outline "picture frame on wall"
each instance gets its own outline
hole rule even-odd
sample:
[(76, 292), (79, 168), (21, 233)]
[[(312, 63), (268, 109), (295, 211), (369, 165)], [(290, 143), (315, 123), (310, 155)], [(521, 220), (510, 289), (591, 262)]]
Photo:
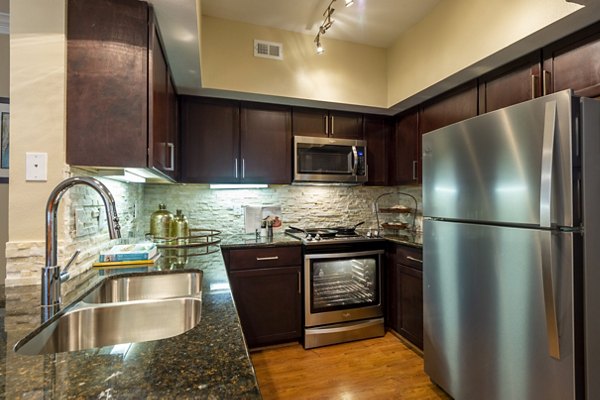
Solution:
[(10, 121), (10, 112), (1, 112), (0, 115), (0, 169), (9, 169), (9, 143), (10, 137), (9, 133)]

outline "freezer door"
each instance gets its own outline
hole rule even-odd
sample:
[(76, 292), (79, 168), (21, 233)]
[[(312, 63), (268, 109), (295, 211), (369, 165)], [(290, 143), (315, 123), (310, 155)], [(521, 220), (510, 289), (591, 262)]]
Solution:
[(547, 227), (552, 225), (573, 226), (578, 217), (573, 215), (573, 157), (579, 156), (572, 153), (573, 132), (577, 133), (574, 115), (579, 108), (568, 90), (488, 113), (423, 135), (423, 211), (425, 216), (457, 220), (485, 221), (490, 223), (519, 224)]
[(567, 400), (576, 398), (575, 368), (577, 356), (574, 344), (573, 267), (573, 248), (578, 234), (571, 233), (426, 220), (424, 224), (424, 354), (426, 373), (455, 399), (494, 400), (516, 399), (541, 400)]

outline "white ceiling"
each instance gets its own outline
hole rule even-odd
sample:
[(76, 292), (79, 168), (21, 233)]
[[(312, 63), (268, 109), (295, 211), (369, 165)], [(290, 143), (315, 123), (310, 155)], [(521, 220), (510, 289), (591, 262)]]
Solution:
[[(354, 5), (346, 8), (344, 0), (335, 0), (332, 6), (335, 10), (333, 14), (334, 25), (327, 32), (326, 37), (386, 48), (393, 44), (400, 34), (423, 18), (441, 0), (355, 0)], [(258, 1), (238, 0), (202, 0), (202, 14), (209, 16), (238, 21), (312, 35), (316, 35), (323, 20), (323, 14), (331, 0), (262, 0)]]

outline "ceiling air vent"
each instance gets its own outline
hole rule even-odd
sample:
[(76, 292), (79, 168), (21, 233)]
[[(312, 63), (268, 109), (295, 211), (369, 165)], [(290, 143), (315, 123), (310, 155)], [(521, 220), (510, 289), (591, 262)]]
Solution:
[(283, 59), (282, 50), (282, 43), (269, 42), (260, 40), (254, 40), (254, 57), (260, 57), (281, 60)]

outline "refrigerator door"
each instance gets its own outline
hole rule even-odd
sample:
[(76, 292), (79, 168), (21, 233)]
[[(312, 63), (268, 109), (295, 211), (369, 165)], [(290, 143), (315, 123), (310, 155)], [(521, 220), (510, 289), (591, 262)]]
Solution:
[(577, 398), (575, 377), (577, 356), (574, 341), (573, 281), (574, 247), (579, 246), (580, 237), (578, 233), (424, 220), (424, 356), (426, 373), (455, 399), (497, 400), (512, 399), (568, 400)]
[(573, 226), (578, 224), (578, 217), (573, 210), (573, 159), (579, 155), (572, 152), (573, 132), (577, 135), (576, 122), (573, 114), (577, 112), (571, 91), (567, 90), (492, 112), (423, 135), (423, 210), (424, 216), (456, 220), (466, 220), (547, 227), (552, 226)]

